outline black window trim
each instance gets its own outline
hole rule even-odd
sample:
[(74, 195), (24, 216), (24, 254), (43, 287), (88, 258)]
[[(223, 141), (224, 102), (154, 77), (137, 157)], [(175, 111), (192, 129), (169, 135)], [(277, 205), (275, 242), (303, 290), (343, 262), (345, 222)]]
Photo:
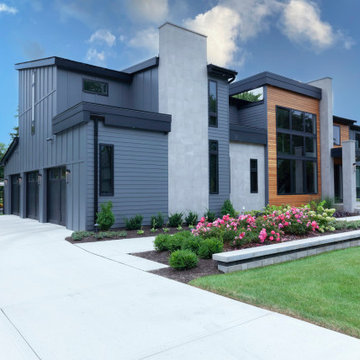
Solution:
[[(209, 140), (209, 145), (208, 143), (209, 149), (209, 194), (219, 194), (219, 144), (218, 140)], [(216, 189), (213, 193), (211, 190), (211, 178), (210, 165), (210, 161), (211, 155), (216, 155), (217, 157), (216, 172), (215, 176), (216, 184)], [(216, 143), (217, 145), (217, 151), (211, 151), (211, 143)]]
[(333, 135), (333, 145), (337, 146), (341, 146), (341, 126), (337, 124), (333, 124), (333, 128), (336, 127), (339, 129), (339, 142), (337, 143), (335, 142), (335, 138)]
[[(319, 193), (318, 173), (319, 169), (319, 162), (317, 150), (319, 145), (317, 135), (317, 115), (306, 111), (290, 108), (282, 106), (276, 105), (275, 114), (276, 138), (276, 150), (277, 158), (276, 162), (277, 176), (276, 178), (277, 182), (276, 187), (278, 196), (299, 195), (315, 195)], [(306, 187), (306, 180), (307, 176), (305, 162), (308, 161), (315, 162), (316, 166), (316, 192), (305, 192), (301, 193), (291, 192), (283, 194), (279, 194), (278, 183), (278, 164), (279, 160), (303, 160), (303, 180), (304, 190)], [(301, 156), (289, 154), (283, 154), (279, 155), (277, 149), (277, 134), (279, 133), (302, 136), (304, 139), (304, 150), (305, 148), (305, 138), (316, 139), (314, 152), (316, 156), (307, 156), (305, 155)], [(305, 132), (305, 125), (303, 131), (292, 130), (292, 111), (297, 111), (315, 116), (315, 132), (311, 133)], [(290, 129), (286, 129), (278, 128), (276, 118), (278, 109), (284, 109), (289, 111), (289, 125)], [(292, 136), (290, 136), (290, 152), (292, 148)]]
[[(108, 197), (114, 196), (114, 145), (112, 144), (101, 143), (97, 146), (99, 146), (99, 160), (98, 164), (99, 168), (99, 196), (110, 196)], [(108, 193), (102, 191), (102, 181), (101, 183), (102, 175), (101, 156), (101, 149), (104, 145), (105, 146), (111, 147), (112, 151), (111, 164), (111, 187), (112, 191)]]
[[(218, 128), (218, 83), (216, 80), (210, 79), (208, 81), (208, 123), (209, 127)], [(212, 82), (216, 84), (216, 112), (210, 112), (210, 104), (209, 100), (210, 94), (210, 83)], [(212, 116), (216, 117), (216, 124), (213, 124), (215, 125), (210, 124), (210, 117)]]
[[(259, 193), (258, 192), (258, 159), (256, 159), (250, 158), (250, 193), (255, 194)], [(253, 189), (252, 178), (252, 174), (255, 173), (256, 175), (256, 185)], [(256, 166), (256, 170), (254, 171), (253, 172), (252, 162), (255, 161)]]
[[(86, 93), (94, 95), (104, 96), (108, 97), (109, 95), (109, 83), (104, 81), (94, 79), (86, 78), (82, 78), (82, 90), (85, 94)], [(84, 82), (86, 81), (90, 81), (102, 83), (107, 85), (107, 90), (106, 94), (103, 94), (87, 90), (85, 90), (84, 86)]]

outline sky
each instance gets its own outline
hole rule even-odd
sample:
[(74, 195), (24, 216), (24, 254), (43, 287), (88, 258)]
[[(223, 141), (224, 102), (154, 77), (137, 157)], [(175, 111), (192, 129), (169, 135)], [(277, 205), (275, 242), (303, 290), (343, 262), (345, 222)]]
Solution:
[(269, 71), (304, 82), (326, 77), (333, 77), (334, 101), (334, 114), (360, 121), (360, 110), (358, 92), (360, 81), (360, 1), (356, 0), (184, 0), (34, 0), (0, 0), (0, 77), (2, 84), (0, 88), (0, 142), (10, 143), (9, 133), (17, 123), (16, 115), (18, 106), (18, 87), (17, 72), (14, 68), (15, 63), (51, 56), (57, 56), (119, 70), (158, 54), (158, 27), (166, 21), (190, 28), (208, 36), (208, 62), (238, 71), (238, 80), (263, 71)]

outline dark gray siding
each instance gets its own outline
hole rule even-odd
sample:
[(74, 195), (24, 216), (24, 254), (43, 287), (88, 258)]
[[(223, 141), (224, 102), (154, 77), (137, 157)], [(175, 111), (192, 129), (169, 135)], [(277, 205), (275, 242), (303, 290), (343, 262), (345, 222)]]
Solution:
[(230, 198), (230, 169), (229, 146), (229, 93), (228, 82), (214, 78), (209, 78), (217, 82), (218, 96), (218, 127), (209, 127), (208, 134), (209, 140), (217, 140), (219, 147), (219, 194), (209, 194), (209, 209), (219, 215), (222, 206), (225, 200)]
[(266, 111), (265, 102), (260, 103), (255, 105), (250, 105), (242, 107), (239, 109), (233, 105), (230, 106), (230, 123), (233, 124), (240, 125), (248, 127), (266, 129)]
[[(57, 73), (57, 89), (58, 93), (57, 102), (57, 114), (58, 114), (77, 104), (82, 101), (122, 107), (131, 107), (130, 86), (129, 84), (117, 81), (82, 74), (64, 70), (58, 68)], [(103, 96), (94, 94), (90, 94), (82, 91), (83, 82), (83, 78), (97, 80), (109, 83), (109, 96)]]
[(133, 80), (131, 86), (131, 92), (132, 106), (134, 109), (158, 112), (159, 107), (158, 94), (158, 69), (159, 68), (155, 67), (150, 69), (134, 74)]
[[(116, 221), (115, 226), (124, 226), (124, 217), (130, 217), (140, 213), (144, 218), (144, 225), (150, 225), (150, 217), (158, 212), (162, 212), (166, 216), (168, 212), (168, 139), (167, 134), (147, 131), (124, 129), (105, 126), (99, 121), (99, 144), (114, 144), (114, 197), (99, 197), (99, 204), (108, 201), (112, 201)], [(88, 210), (87, 219), (88, 229), (94, 225), (93, 213), (93, 188), (94, 184), (93, 175), (93, 155), (94, 151), (93, 144), (93, 122), (87, 124), (88, 130), (88, 156), (89, 160), (87, 186), (88, 196)]]

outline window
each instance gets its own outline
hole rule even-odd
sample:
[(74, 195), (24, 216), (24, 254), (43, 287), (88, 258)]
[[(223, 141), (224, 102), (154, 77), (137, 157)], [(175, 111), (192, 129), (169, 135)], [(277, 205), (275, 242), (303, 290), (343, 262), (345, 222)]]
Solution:
[(100, 160), (99, 165), (100, 163), (100, 196), (114, 196), (114, 145), (109, 145), (99, 144), (100, 152)]
[(209, 190), (210, 194), (218, 194), (219, 190), (218, 177), (218, 141), (210, 140), (209, 143)]
[(86, 92), (90, 93), (104, 96), (108, 96), (108, 83), (94, 80), (88, 79), (83, 79), (83, 91)]
[(316, 125), (316, 115), (294, 110), (277, 107), (276, 110), (277, 136), (277, 190), (279, 195), (290, 194), (300, 194), (317, 193), (317, 148)]
[(341, 145), (341, 135), (340, 126), (336, 125), (333, 125), (333, 144), (336, 145)]
[(257, 159), (250, 159), (250, 192), (253, 193), (258, 193), (258, 168)]
[(360, 133), (355, 133), (356, 147), (358, 150), (360, 147)]
[(208, 104), (209, 110), (208, 108), (209, 114), (209, 126), (216, 127), (218, 126), (217, 111), (217, 83), (214, 81), (209, 80), (208, 91)]

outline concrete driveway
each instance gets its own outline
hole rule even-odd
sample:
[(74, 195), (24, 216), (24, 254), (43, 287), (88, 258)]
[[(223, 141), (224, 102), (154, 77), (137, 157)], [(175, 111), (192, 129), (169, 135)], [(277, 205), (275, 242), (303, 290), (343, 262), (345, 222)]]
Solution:
[(226, 359), (278, 359), (360, 359), (360, 341), (356, 339), (298, 320), (254, 307), (151, 274), (123, 261), (123, 257), (109, 259), (104, 255), (109, 247), (114, 248), (116, 243), (108, 242), (94, 244), (93, 252), (88, 246), (84, 249), (70, 244), (62, 239), (71, 233), (60, 226), (20, 219), (14, 216), (0, 216), (0, 358), (6, 360), (28, 359), (61, 360), (114, 359), (118, 360), (139, 359)]

